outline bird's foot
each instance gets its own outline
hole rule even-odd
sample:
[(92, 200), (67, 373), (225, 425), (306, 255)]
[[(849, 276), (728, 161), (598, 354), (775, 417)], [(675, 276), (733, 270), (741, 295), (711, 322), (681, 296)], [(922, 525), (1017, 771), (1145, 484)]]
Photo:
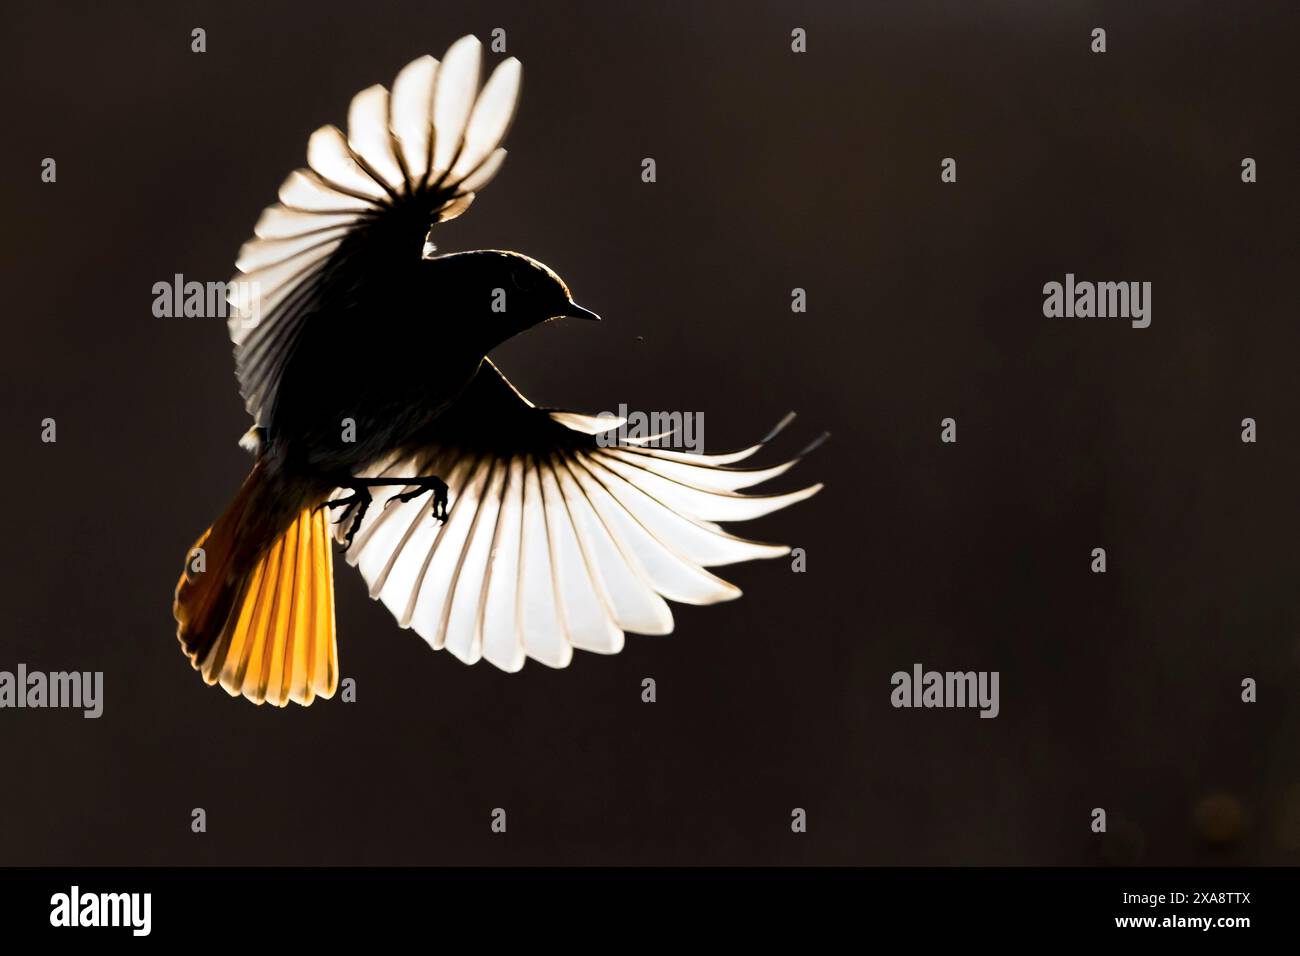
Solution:
[(448, 487), (444, 481), (435, 476), (425, 476), (406, 480), (401, 483), (413, 486), (408, 490), (390, 497), (385, 503), (385, 508), (395, 501), (408, 502), (429, 492), (433, 492), (431, 515), (441, 523), (446, 521), (448, 514)]
[(351, 489), (351, 493), (344, 497), (324, 502), (319, 507), (337, 508), (341, 507), (346, 509), (336, 523), (351, 522), (344, 543), (345, 550), (350, 547), (372, 500), (370, 488), (382, 486), (396, 486), (408, 489), (386, 499), (385, 509), (395, 501), (408, 502), (430, 492), (434, 493), (431, 514), (439, 523), (444, 523), (448, 517), (449, 491), (447, 484), (437, 476), (419, 476), (408, 478), (364, 478), (350, 477), (338, 482), (338, 487)]
[(351, 521), (344, 542), (344, 551), (350, 547), (372, 501), (371, 492), (364, 486), (353, 486), (350, 494), (341, 498), (324, 502), (319, 506), (330, 509), (339, 508), (345, 509), (335, 523), (341, 526), (345, 522)]

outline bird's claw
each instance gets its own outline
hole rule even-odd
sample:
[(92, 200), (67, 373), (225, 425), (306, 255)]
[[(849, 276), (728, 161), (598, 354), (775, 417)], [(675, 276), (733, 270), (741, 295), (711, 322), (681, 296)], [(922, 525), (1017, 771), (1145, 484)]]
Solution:
[(434, 478), (432, 513), (433, 517), (441, 523), (447, 521), (449, 501), (448, 496), (448, 487), (441, 479)]
[(431, 513), (434, 518), (441, 523), (445, 522), (448, 516), (448, 486), (439, 478), (435, 477), (419, 478), (413, 482), (414, 487), (407, 491), (391, 496), (385, 503), (385, 509), (395, 501), (406, 503), (431, 491), (433, 495)]
[(354, 488), (350, 494), (342, 498), (326, 501), (320, 506), (328, 509), (341, 508), (345, 509), (334, 524), (341, 526), (345, 522), (350, 521), (349, 529), (345, 537), (343, 546), (345, 551), (349, 549), (372, 501), (372, 496), (366, 488)]

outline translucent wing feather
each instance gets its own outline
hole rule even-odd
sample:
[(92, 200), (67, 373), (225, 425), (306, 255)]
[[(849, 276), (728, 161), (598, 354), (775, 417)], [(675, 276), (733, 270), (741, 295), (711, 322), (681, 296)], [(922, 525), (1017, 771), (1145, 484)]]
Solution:
[(260, 427), (268, 424), (283, 369), (303, 324), (330, 290), (353, 286), (375, 270), (375, 255), (420, 257), (429, 226), (459, 216), (498, 170), (506, 154), (500, 145), (515, 111), (522, 68), (514, 57), (501, 62), (480, 90), (481, 43), (469, 35), (453, 44), (441, 63), (428, 55), (413, 61), (398, 73), (391, 92), (380, 84), (363, 89), (350, 102), (347, 133), (327, 124), (314, 132), (308, 142), (306, 167), (292, 172), (279, 189), (278, 202), (263, 210), (250, 240), (241, 247), (227, 296), (231, 308), (228, 326), (235, 349), (237, 373), (246, 408)]
[[(711, 573), (709, 567), (787, 554), (789, 548), (739, 539), (713, 522), (754, 518), (810, 497), (821, 485), (776, 495), (748, 495), (737, 490), (782, 475), (794, 462), (758, 469), (733, 468), (762, 446), (726, 455), (697, 455), (645, 447), (601, 446), (595, 435), (616, 426), (610, 420), (535, 408), (487, 361), (466, 394), (443, 416), (437, 442), (422, 451), (368, 470), (367, 477), (442, 476), (449, 486), (450, 516), (444, 525), (432, 519), (430, 496), (370, 507), (345, 557), (363, 573), (372, 595), (436, 649), (446, 649), (467, 664), (484, 658), (503, 670), (517, 671), (528, 657), (553, 667), (566, 667), (575, 649), (617, 654), (627, 633), (666, 634), (674, 622), (666, 600), (706, 605), (739, 597), (739, 589)], [(335, 535), (342, 542), (350, 528), (339, 526)]]

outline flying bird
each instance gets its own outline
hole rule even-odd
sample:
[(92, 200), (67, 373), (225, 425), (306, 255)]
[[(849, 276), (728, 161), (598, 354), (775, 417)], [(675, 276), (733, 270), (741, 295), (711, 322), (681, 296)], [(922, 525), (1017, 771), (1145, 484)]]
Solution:
[(513, 116), (522, 72), (517, 58), (503, 60), (480, 89), (481, 44), (464, 36), (439, 60), (424, 56), (402, 68), (390, 89), (372, 85), (351, 100), (346, 134), (331, 124), (318, 129), (307, 142), (307, 167), (292, 172), (238, 254), (228, 322), (240, 391), (254, 424), (241, 441), (256, 459), (229, 509), (199, 538), (177, 586), (173, 608), (180, 645), (204, 680), (257, 703), (304, 704), (334, 694), (338, 683), (331, 540), (403, 626), (469, 664), (483, 658), (505, 671), (519, 671), (526, 658), (564, 668), (577, 648), (606, 654), (621, 651), (625, 633), (666, 634), (674, 624), (666, 600), (701, 605), (737, 598), (741, 592), (705, 568), (788, 553), (788, 548), (735, 538), (716, 523), (753, 519), (808, 497), (822, 486), (766, 496), (739, 492), (785, 472), (793, 461), (766, 468), (736, 468), (764, 443), (730, 454), (692, 454), (641, 443), (599, 440), (623, 420), (535, 407), (486, 356), (498, 345), (533, 326), (562, 317), (596, 320), (551, 268), (516, 251), (486, 250), (439, 254), (432, 235), (466, 210), (503, 163), (501, 142)]

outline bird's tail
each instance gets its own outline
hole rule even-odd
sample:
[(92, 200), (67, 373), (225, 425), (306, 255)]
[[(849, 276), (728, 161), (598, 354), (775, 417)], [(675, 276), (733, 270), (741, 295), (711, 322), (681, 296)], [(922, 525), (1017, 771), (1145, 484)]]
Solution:
[(208, 684), (218, 683), (233, 696), (243, 695), (257, 704), (268, 702), (284, 707), (290, 700), (308, 706), (317, 696), (332, 697), (338, 678), (330, 539), (327, 511), (315, 507), (301, 507), (279, 491), (259, 462), (244, 483), (231, 506), (195, 543), (176, 589), (173, 612), (177, 622), (177, 636), (186, 654)]

